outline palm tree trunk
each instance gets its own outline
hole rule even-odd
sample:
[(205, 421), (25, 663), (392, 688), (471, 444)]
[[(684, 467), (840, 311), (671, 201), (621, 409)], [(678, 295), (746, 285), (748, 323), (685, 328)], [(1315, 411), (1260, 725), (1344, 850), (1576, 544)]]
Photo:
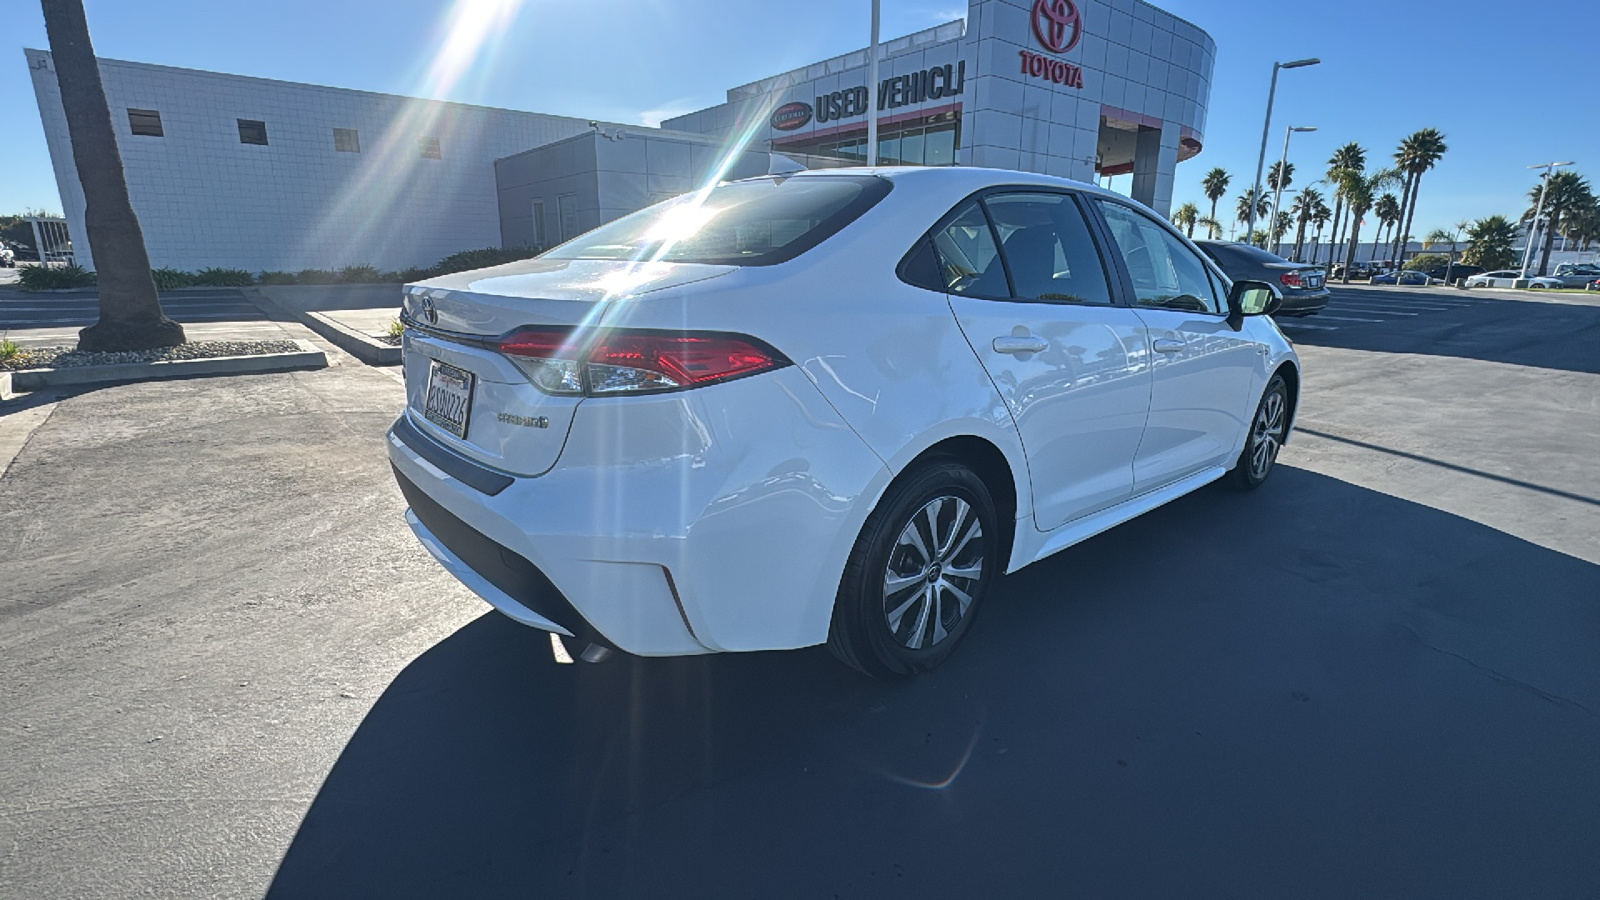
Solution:
[[(1216, 222), (1216, 214), (1217, 198), (1211, 198), (1210, 214), (1209, 217), (1212, 222)], [(1208, 226), (1208, 235), (1211, 235), (1213, 230), (1219, 230), (1212, 227), (1214, 226)], [(1211, 238), (1216, 240), (1216, 237), (1220, 237), (1220, 235), (1216, 235)]]
[(1418, 195), (1420, 188), (1421, 172), (1417, 172), (1410, 186), (1411, 199), (1405, 214), (1403, 226), (1397, 244), (1398, 250), (1397, 261), (1404, 255), (1408, 237), (1411, 231)]
[(1331, 267), (1335, 260), (1335, 254), (1332, 248), (1336, 247), (1338, 243), (1343, 206), (1342, 203), (1342, 196), (1336, 195), (1336, 204), (1334, 209), (1333, 226), (1330, 236), (1330, 254), (1328, 263)]
[(163, 315), (152, 277), (141, 230), (130, 201), (121, 160), (81, 0), (42, 0), (42, 7), (77, 174), (84, 192), (86, 235), (98, 277), (99, 321), (79, 332), (80, 351), (120, 351), (180, 345), (186, 341), (183, 328)]
[(1558, 234), (1561, 223), (1561, 209), (1554, 209), (1548, 215), (1548, 226), (1545, 231), (1539, 269), (1537, 274), (1542, 277), (1547, 273), (1556, 235)]
[(1298, 260), (1300, 256), (1303, 244), (1307, 222), (1307, 210), (1304, 204), (1304, 197), (1302, 194), (1302, 208), (1298, 220), (1295, 240), (1293, 245), (1292, 254), (1293, 259)]
[[(1396, 226), (1404, 221), (1407, 214), (1408, 200), (1410, 196), (1414, 173), (1407, 169), (1402, 186), (1399, 209), (1397, 215)], [(1401, 252), (1396, 239), (1400, 236), (1391, 229), (1390, 240), (1387, 245), (1390, 249), (1388, 255), (1398, 266)]]
[(1349, 231), (1349, 244), (1346, 257), (1345, 266), (1342, 276), (1341, 283), (1348, 284), (1350, 279), (1350, 271), (1355, 261), (1359, 244), (1360, 230), (1360, 216), (1353, 216), (1351, 227)]

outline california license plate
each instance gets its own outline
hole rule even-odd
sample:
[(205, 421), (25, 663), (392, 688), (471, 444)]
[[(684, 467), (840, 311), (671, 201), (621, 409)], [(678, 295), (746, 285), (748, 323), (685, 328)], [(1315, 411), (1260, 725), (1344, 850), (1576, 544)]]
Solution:
[(460, 438), (465, 440), (475, 377), (472, 373), (436, 360), (431, 361), (423, 412), (427, 420)]

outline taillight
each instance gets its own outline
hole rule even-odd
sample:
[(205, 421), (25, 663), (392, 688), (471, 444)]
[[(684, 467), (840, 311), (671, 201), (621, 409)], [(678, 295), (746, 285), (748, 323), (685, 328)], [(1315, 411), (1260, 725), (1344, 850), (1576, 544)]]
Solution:
[(1287, 287), (1296, 288), (1300, 288), (1302, 283), (1301, 274), (1297, 271), (1284, 272), (1280, 277), (1280, 282)]
[(498, 349), (524, 372), (536, 387), (548, 394), (596, 396), (681, 390), (729, 380), (788, 365), (788, 359), (755, 338), (732, 334), (631, 330), (608, 331), (582, 338), (568, 329), (524, 328), (502, 338)]

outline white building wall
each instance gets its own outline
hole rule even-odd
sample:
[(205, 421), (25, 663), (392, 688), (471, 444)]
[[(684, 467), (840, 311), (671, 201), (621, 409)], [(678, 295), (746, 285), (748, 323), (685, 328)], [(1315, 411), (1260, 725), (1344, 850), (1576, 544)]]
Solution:
[[(288, 271), (367, 264), (391, 270), (430, 265), (450, 253), (501, 243), (493, 160), (590, 130), (587, 120), (103, 59), (100, 68), (130, 192), (153, 265), (193, 270), (209, 266)], [(25, 50), (66, 216), (74, 238), (84, 235), (82, 191), (75, 172), (56, 77), (47, 51)], [(158, 138), (131, 134), (128, 108), (159, 110), (165, 135)], [(237, 119), (265, 121), (268, 145), (240, 144)], [(358, 129), (361, 153), (335, 152), (333, 128)], [(417, 141), (422, 135), (439, 137), (441, 159), (423, 159)], [(81, 238), (74, 246), (80, 264), (93, 268), (92, 251)]]

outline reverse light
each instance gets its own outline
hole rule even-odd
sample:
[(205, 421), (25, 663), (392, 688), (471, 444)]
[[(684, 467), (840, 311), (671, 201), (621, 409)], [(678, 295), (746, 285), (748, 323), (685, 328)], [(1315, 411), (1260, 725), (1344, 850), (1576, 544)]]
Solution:
[(726, 381), (789, 365), (789, 360), (759, 340), (737, 334), (634, 330), (607, 331), (582, 339), (568, 329), (523, 328), (502, 338), (498, 348), (542, 391), (549, 394), (601, 396), (682, 390)]
[(1300, 288), (1302, 284), (1302, 279), (1299, 271), (1290, 271), (1283, 273), (1280, 277), (1280, 282), (1285, 286), (1293, 288)]

